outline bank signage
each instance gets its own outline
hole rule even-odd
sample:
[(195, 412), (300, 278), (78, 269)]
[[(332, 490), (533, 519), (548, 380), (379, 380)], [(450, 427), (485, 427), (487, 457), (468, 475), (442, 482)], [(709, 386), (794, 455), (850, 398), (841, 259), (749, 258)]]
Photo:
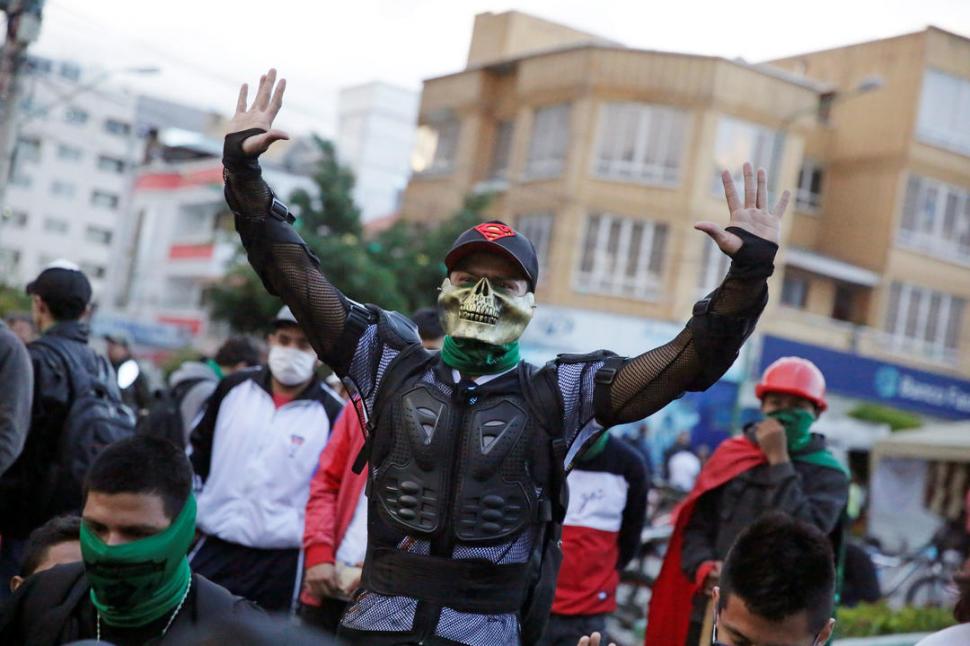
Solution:
[(782, 356), (801, 356), (814, 362), (824, 373), (829, 391), (945, 418), (964, 419), (970, 417), (970, 381), (964, 380), (823, 348), (766, 334), (764, 338), (759, 366), (762, 370), (770, 363)]

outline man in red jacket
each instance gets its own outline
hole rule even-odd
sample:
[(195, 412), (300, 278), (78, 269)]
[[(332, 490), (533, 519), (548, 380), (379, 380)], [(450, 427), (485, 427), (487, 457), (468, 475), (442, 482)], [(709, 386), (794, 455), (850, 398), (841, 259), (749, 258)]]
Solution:
[(646, 512), (648, 487), (646, 466), (641, 455), (625, 442), (604, 433), (579, 459), (568, 476), (569, 500), (562, 534), (563, 556), (549, 623), (540, 641), (540, 646), (575, 646), (579, 637), (597, 632), (606, 643), (606, 616), (617, 608), (616, 593), (620, 571), (636, 555)]
[[(341, 616), (351, 595), (358, 586), (367, 543), (366, 467), (358, 474), (353, 472), (353, 466), (364, 445), (364, 436), (354, 404), (348, 402), (333, 428), (330, 440), (321, 455), (318, 469), (313, 478), (306, 510), (304, 538), (305, 570), (301, 615), (307, 623), (335, 633)], [(434, 350), (440, 349), (444, 334), (435, 309), (422, 307), (411, 318), (416, 323), (423, 347)]]

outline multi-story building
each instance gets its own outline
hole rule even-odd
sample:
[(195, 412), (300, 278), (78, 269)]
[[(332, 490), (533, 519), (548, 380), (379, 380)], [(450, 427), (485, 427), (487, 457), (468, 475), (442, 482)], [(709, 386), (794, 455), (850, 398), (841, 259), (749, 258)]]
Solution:
[(410, 173), (410, 157), (414, 147), (418, 101), (418, 92), (379, 81), (341, 89), (338, 99), (338, 119), (336, 146), (341, 163), (348, 165), (355, 173), (354, 199), (365, 221), (389, 215), (399, 210), (401, 197)]
[[(970, 331), (963, 311), (970, 296), (970, 249), (960, 241), (970, 233), (970, 154), (967, 149), (970, 90), (970, 41), (932, 28), (914, 35), (759, 65), (714, 57), (630, 49), (525, 14), (510, 12), (477, 16), (466, 70), (425, 81), (420, 108), (415, 174), (406, 189), (402, 217), (435, 221), (453, 213), (469, 191), (493, 192), (489, 215), (509, 221), (535, 241), (542, 266), (536, 318), (523, 342), (536, 353), (591, 350), (604, 345), (625, 354), (643, 351), (677, 332), (697, 298), (718, 284), (730, 261), (693, 224), (699, 220), (728, 221), (719, 174), (749, 161), (768, 170), (772, 198), (791, 187), (795, 196), (782, 230), (783, 247), (771, 285), (772, 301), (737, 370), (717, 388), (732, 389), (779, 353), (807, 353), (829, 374), (835, 419), (860, 400), (879, 401), (941, 418), (970, 415)], [(734, 400), (717, 392), (685, 399), (665, 410), (659, 424), (671, 432), (690, 425), (707, 433), (726, 431)]]
[(103, 298), (108, 284), (110, 260), (119, 250), (118, 224), (126, 210), (132, 170), (141, 157), (142, 145), (134, 127), (136, 97), (104, 83), (106, 75), (84, 69), (71, 62), (31, 57), (28, 62), (14, 127), (14, 155), (3, 204), (3, 219), (0, 225), (0, 275), (6, 283), (21, 286), (54, 259), (66, 258), (80, 265), (91, 279), (96, 299)]
[[(130, 235), (131, 260), (125, 281), (119, 287), (119, 300), (111, 318), (102, 322), (105, 327), (126, 329), (134, 336), (143, 336), (145, 347), (170, 348), (191, 343), (201, 350), (213, 350), (229, 331), (210, 322), (205, 303), (206, 288), (223, 278), (239, 248), (232, 217), (223, 195), (221, 142), (198, 135), (193, 140), (183, 131), (174, 140), (178, 152), (171, 155), (181, 160), (169, 162), (158, 159), (141, 168), (134, 185), (131, 214), (134, 225)], [(270, 161), (263, 160), (263, 174), (279, 195), (287, 196), (300, 187), (311, 192), (315, 187), (309, 178), (286, 172)], [(172, 328), (181, 329), (183, 334), (172, 333)]]

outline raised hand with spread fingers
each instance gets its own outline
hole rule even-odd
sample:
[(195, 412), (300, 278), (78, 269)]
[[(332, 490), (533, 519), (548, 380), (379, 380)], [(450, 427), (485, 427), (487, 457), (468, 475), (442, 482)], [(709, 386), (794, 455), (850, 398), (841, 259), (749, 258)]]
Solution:
[[(750, 163), (745, 163), (743, 167), (744, 187), (744, 203), (740, 200), (731, 174), (726, 170), (722, 172), (722, 181), (730, 216), (729, 226), (740, 228), (767, 241), (778, 244), (780, 236), (780, 221), (787, 208), (790, 198), (790, 192), (786, 190), (772, 208), (768, 208), (767, 185), (767, 175), (764, 169), (758, 168), (755, 181), (755, 174)], [(694, 228), (708, 234), (725, 254), (731, 256), (740, 249), (743, 241), (740, 237), (714, 222), (703, 221), (696, 224)]]
[(287, 80), (281, 78), (277, 83), (277, 71), (271, 68), (267, 73), (261, 76), (258, 88), (252, 104), (247, 107), (248, 84), (243, 84), (239, 91), (235, 112), (228, 126), (228, 133), (236, 133), (253, 129), (261, 129), (264, 133), (256, 133), (242, 141), (242, 150), (246, 155), (254, 157), (261, 155), (277, 140), (289, 140), (289, 135), (283, 131), (272, 127), (274, 121), (281, 108)]

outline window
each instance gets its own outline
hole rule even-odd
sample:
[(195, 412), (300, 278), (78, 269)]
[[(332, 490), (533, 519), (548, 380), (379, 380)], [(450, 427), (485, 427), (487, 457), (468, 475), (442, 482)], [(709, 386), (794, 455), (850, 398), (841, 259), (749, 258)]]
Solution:
[(206, 202), (197, 204), (183, 205), (179, 209), (173, 233), (173, 239), (180, 241), (190, 240), (200, 242), (211, 242), (220, 214), (225, 212), (225, 204)]
[(99, 170), (120, 174), (124, 172), (125, 166), (124, 160), (119, 159), (103, 155), (99, 155), (97, 165)]
[(73, 81), (79, 81), (81, 74), (81, 69), (79, 65), (69, 62), (61, 62), (59, 73), (62, 78)]
[(518, 216), (516, 226), (518, 231), (532, 242), (536, 250), (540, 269), (548, 266), (548, 257), (551, 246), (551, 242), (554, 219), (554, 213), (537, 213)]
[(585, 237), (576, 284), (579, 291), (585, 291), (648, 299), (655, 299), (660, 292), (666, 240), (668, 231), (667, 224), (607, 214), (594, 214), (587, 219)]
[(195, 280), (189, 277), (170, 277), (166, 281), (162, 299), (164, 306), (183, 308), (200, 306), (202, 297), (201, 290)]
[(64, 144), (58, 144), (57, 158), (63, 161), (79, 161), (82, 156), (82, 151), (80, 148)]
[(970, 105), (970, 80), (928, 68), (924, 73), (917, 124), (917, 138), (926, 143), (938, 146), (966, 155), (970, 155)]
[(21, 256), (21, 251), (7, 248), (0, 248), (0, 274), (9, 277), (15, 275), (19, 267)]
[(798, 309), (804, 309), (806, 306), (809, 287), (809, 281), (807, 277), (793, 272), (789, 270), (785, 274), (782, 288), (781, 303), (786, 306)]
[(51, 233), (66, 234), (69, 229), (69, 224), (67, 220), (59, 218), (48, 217), (44, 219), (43, 227), (44, 231)]
[(16, 159), (19, 162), (36, 162), (40, 161), (41, 155), (41, 142), (39, 138), (33, 137), (20, 137), (17, 142)]
[(570, 104), (559, 104), (541, 108), (535, 110), (525, 174), (530, 178), (549, 178), (558, 176), (562, 171), (565, 163), (569, 140)]
[(507, 179), (508, 169), (511, 155), (514, 130), (514, 125), (512, 121), (501, 121), (496, 124), (493, 144), (491, 161), (488, 178), (495, 180), (502, 180)]
[(85, 234), (85, 238), (87, 241), (105, 245), (109, 245), (112, 239), (112, 232), (108, 229), (90, 225), (86, 227)]
[(110, 134), (122, 136), (126, 136), (130, 134), (131, 128), (130, 124), (116, 119), (107, 119), (104, 123), (104, 130)]
[(909, 175), (896, 241), (901, 245), (970, 264), (970, 189), (947, 184), (925, 177)]
[(682, 110), (631, 102), (604, 104), (600, 110), (599, 138), (593, 172), (600, 177), (658, 184), (676, 184), (678, 180), (686, 128), (686, 115)]
[(111, 209), (115, 209), (118, 207), (120, 199), (118, 195), (98, 190), (94, 190), (91, 195), (91, 204), (95, 206), (103, 207)]
[(702, 258), (698, 284), (699, 291), (704, 295), (708, 294), (721, 284), (730, 267), (731, 258), (722, 252), (713, 240), (705, 235), (702, 241)]
[(821, 198), (823, 171), (818, 163), (810, 159), (805, 159), (800, 170), (798, 186), (796, 193), (796, 208), (802, 211), (812, 213), (817, 211), (821, 205)]
[(12, 211), (3, 218), (3, 225), (19, 228), (26, 228), (29, 218), (28, 212), (23, 211)]
[(412, 167), (416, 173), (443, 174), (451, 172), (454, 166), (460, 130), (460, 124), (455, 118), (430, 125), (426, 125), (419, 127), (415, 152), (412, 158)]
[(33, 185), (33, 180), (31, 176), (14, 167), (12, 170), (9, 182), (12, 186), (23, 188), (29, 188)]
[(65, 112), (65, 122), (80, 125), (85, 124), (89, 118), (89, 114), (83, 109), (73, 106), (69, 106)]
[(51, 189), (50, 190), (53, 195), (63, 198), (70, 198), (74, 196), (76, 192), (76, 186), (72, 183), (60, 180), (54, 180), (51, 185)]
[(951, 295), (905, 283), (893, 282), (890, 289), (885, 328), (896, 348), (923, 353), (928, 353), (932, 356), (955, 360), (955, 355), (959, 345), (959, 338), (965, 300)]
[(81, 271), (90, 278), (95, 279), (100, 279), (104, 278), (106, 274), (106, 270), (105, 266), (87, 262), (81, 262), (80, 267)]
[(755, 170), (760, 167), (767, 170), (769, 199), (777, 180), (777, 171), (781, 156), (783, 137), (781, 133), (755, 124), (730, 117), (721, 117), (718, 124), (715, 146), (715, 167), (712, 185), (713, 193), (717, 196), (723, 196), (723, 186), (720, 173), (725, 170), (732, 172), (739, 195), (743, 195), (743, 182), (742, 167), (744, 162), (750, 162)]

